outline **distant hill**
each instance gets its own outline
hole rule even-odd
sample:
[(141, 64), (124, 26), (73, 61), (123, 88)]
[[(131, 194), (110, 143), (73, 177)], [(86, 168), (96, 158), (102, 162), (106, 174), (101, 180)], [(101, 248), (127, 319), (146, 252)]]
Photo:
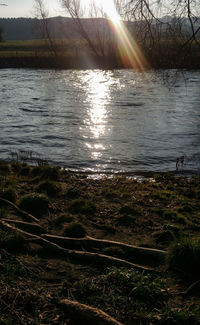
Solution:
[[(37, 19), (33, 18), (0, 18), (0, 26), (3, 30), (3, 38), (6, 40), (25, 40), (40, 39), (46, 37), (44, 36), (43, 25), (42, 20)], [(77, 26), (72, 18), (58, 17), (54, 17), (52, 18), (48, 18), (48, 27), (50, 31), (52, 38), (62, 39), (63, 38), (73, 38), (78, 37)], [(109, 29), (107, 19), (98, 18), (96, 19), (81, 19), (86, 29), (91, 36), (94, 32), (94, 26), (100, 30), (104, 30)]]
[[(43, 25), (41, 20), (34, 18), (0, 18), (0, 26), (3, 30), (3, 38), (6, 40), (28, 40), (46, 38), (42, 27)], [(58, 17), (51, 18), (47, 18), (48, 26), (52, 38), (62, 39), (65, 38), (75, 38), (80, 36), (77, 30), (77, 26), (72, 18)], [(89, 19), (86, 18), (81, 20), (90, 37), (96, 33), (97, 29), (105, 35), (110, 29), (107, 19), (99, 18)], [(181, 23), (182, 23), (182, 31), (184, 34), (191, 35), (191, 27), (190, 22), (188, 18), (184, 18)], [(133, 34), (135, 30), (139, 28), (141, 31), (141, 27), (145, 22), (132, 22), (127, 23), (129, 27)], [(164, 22), (171, 23), (175, 25), (177, 21), (176, 17), (167, 16), (160, 19)], [(200, 17), (195, 22), (195, 28), (198, 28), (200, 25)], [(200, 31), (197, 35), (200, 36)], [(156, 20), (155, 22), (155, 29), (156, 27)]]

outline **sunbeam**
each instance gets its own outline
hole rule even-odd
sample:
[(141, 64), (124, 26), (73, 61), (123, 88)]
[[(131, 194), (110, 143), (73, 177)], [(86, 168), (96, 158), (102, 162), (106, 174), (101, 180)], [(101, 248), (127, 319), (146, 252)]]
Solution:
[(95, 0), (95, 4), (101, 8), (108, 18), (112, 29), (114, 33), (116, 42), (124, 67), (130, 67), (135, 69), (144, 70), (149, 66), (147, 61), (145, 57), (133, 37), (128, 30), (125, 23), (122, 20), (116, 8), (115, 1), (113, 0)]

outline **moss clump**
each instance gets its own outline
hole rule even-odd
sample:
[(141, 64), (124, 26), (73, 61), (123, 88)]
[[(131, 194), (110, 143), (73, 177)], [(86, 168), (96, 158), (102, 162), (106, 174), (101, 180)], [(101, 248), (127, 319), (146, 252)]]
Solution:
[(17, 197), (16, 191), (13, 188), (9, 187), (9, 188), (1, 190), (0, 191), (0, 196), (5, 199), (14, 203), (15, 201), (16, 203)]
[(124, 215), (122, 216), (117, 219), (117, 223), (120, 225), (124, 226), (128, 226), (134, 224), (135, 224), (136, 220), (135, 217), (128, 215)]
[(55, 226), (58, 227), (62, 226), (62, 224), (66, 223), (70, 223), (74, 221), (74, 217), (70, 215), (67, 215), (63, 214), (59, 216), (58, 216), (56, 220), (55, 221)]
[(19, 203), (19, 207), (24, 210), (34, 215), (39, 217), (46, 214), (48, 210), (49, 205), (49, 201), (47, 197), (44, 195), (42, 194), (32, 193), (30, 194), (25, 195), (20, 199)]
[(47, 165), (39, 167), (34, 167), (32, 170), (32, 176), (34, 177), (39, 176), (44, 179), (54, 180), (55, 181), (59, 180), (60, 172), (60, 168), (58, 167), (54, 167)]
[(139, 213), (137, 208), (134, 208), (130, 206), (126, 205), (125, 205), (119, 209), (119, 213), (125, 215), (125, 214), (128, 215), (138, 215)]
[(200, 271), (200, 240), (192, 240), (184, 238), (183, 237), (180, 241), (172, 244), (169, 249), (167, 259), (167, 266), (180, 274), (184, 275), (182, 276), (192, 277), (194, 274), (199, 275)]
[(69, 187), (66, 194), (68, 198), (75, 199), (79, 198), (81, 193), (79, 188), (74, 187), (70, 187), (70, 189)]
[(72, 201), (69, 207), (69, 211), (74, 214), (82, 213), (86, 215), (93, 214), (96, 212), (96, 205), (92, 202), (87, 200), (81, 199), (76, 199)]
[(49, 180), (45, 180), (47, 181), (43, 181), (36, 187), (36, 191), (40, 192), (44, 192), (45, 193), (49, 196), (52, 197), (57, 195), (60, 191), (60, 189), (56, 182)]
[(187, 224), (187, 218), (181, 214), (180, 214), (175, 211), (167, 211), (169, 210), (165, 211), (164, 210), (163, 217), (166, 219), (182, 224)]
[(187, 204), (182, 205), (184, 206), (179, 207), (177, 211), (180, 213), (193, 213), (194, 210), (192, 206)]
[(71, 223), (65, 227), (63, 234), (64, 235), (68, 237), (80, 238), (85, 237), (86, 233), (86, 231), (84, 227), (79, 223), (77, 222), (73, 222)]
[(19, 235), (17, 235), (11, 232), (12, 233), (8, 233), (1, 229), (0, 230), (0, 247), (10, 252), (20, 252), (24, 251), (25, 247), (24, 243), (24, 239)]
[(175, 240), (175, 236), (173, 232), (170, 230), (161, 230), (163, 231), (158, 231), (153, 233), (152, 235), (154, 240), (156, 244), (160, 244), (167, 245), (173, 241)]
[(31, 170), (30, 166), (29, 166), (25, 164), (23, 165), (22, 166), (20, 171), (20, 175), (24, 176), (28, 176), (30, 174), (30, 170)]
[(4, 162), (0, 162), (0, 174), (5, 176), (6, 175), (10, 173), (10, 166), (6, 163)]

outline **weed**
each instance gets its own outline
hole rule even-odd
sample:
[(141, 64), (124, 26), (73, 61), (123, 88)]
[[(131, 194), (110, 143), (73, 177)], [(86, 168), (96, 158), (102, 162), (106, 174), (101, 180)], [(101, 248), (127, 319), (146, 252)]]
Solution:
[(7, 188), (5, 191), (5, 189), (1, 191), (0, 192), (1, 197), (5, 199), (14, 203), (15, 201), (16, 203), (17, 196), (16, 191), (12, 188), (11, 187)]
[(183, 191), (183, 195), (188, 198), (191, 199), (196, 198), (196, 194), (195, 190), (191, 189), (185, 189), (187, 190)]
[(113, 234), (117, 231), (116, 230), (112, 225), (113, 224), (105, 223), (102, 227), (102, 228), (106, 233)]
[(79, 188), (70, 187), (67, 191), (67, 197), (71, 198), (72, 199), (76, 199), (80, 197), (81, 192)]
[(28, 176), (31, 170), (30, 166), (29, 166), (26, 164), (22, 164), (20, 172), (20, 175), (24, 176)]
[(199, 188), (196, 192), (196, 198), (199, 199), (200, 199), (200, 190)]
[(23, 238), (19, 235), (15, 235), (14, 233), (8, 233), (0, 229), (0, 247), (5, 249), (9, 251), (10, 252), (20, 252), (24, 250), (25, 249), (24, 242)]
[(175, 211), (170, 211), (166, 210), (165, 212), (164, 210), (163, 216), (164, 218), (172, 221), (177, 222), (181, 224), (187, 224), (187, 218), (184, 216), (180, 214), (179, 214)]
[(155, 232), (152, 235), (154, 240), (156, 244), (162, 244), (167, 245), (173, 241), (175, 240), (175, 236), (173, 232), (170, 230), (163, 230)]
[(187, 204), (182, 205), (184, 206), (179, 207), (177, 211), (180, 213), (192, 213), (194, 210), (192, 206)]
[(86, 215), (93, 214), (96, 212), (96, 206), (93, 202), (86, 200), (80, 199), (76, 199), (72, 201), (69, 207), (69, 211), (74, 214), (82, 213)]
[(45, 193), (49, 196), (51, 197), (55, 196), (59, 193), (60, 189), (56, 182), (49, 180), (44, 180), (46, 181), (42, 181), (36, 188), (36, 191), (40, 192), (44, 192)]
[(43, 194), (32, 193), (30, 194), (25, 195), (20, 199), (19, 203), (19, 207), (24, 210), (36, 216), (41, 216), (47, 213), (49, 205), (49, 201), (47, 197)]
[(120, 225), (124, 226), (128, 226), (134, 224), (135, 224), (136, 220), (134, 216), (127, 215), (123, 215), (125, 216), (122, 216), (117, 219), (117, 223)]
[(79, 223), (77, 222), (73, 222), (71, 223), (65, 227), (64, 232), (63, 230), (63, 235), (64, 235), (68, 237), (80, 238), (85, 237), (86, 233), (86, 231), (84, 227)]
[(60, 227), (61, 225), (65, 223), (69, 223), (74, 221), (74, 217), (70, 215), (63, 214), (59, 216), (55, 221), (55, 225), (56, 227)]
[(172, 232), (176, 237), (180, 235), (180, 228), (174, 225), (169, 224), (165, 224), (163, 227), (163, 230), (168, 230)]
[(166, 293), (164, 283), (158, 278), (154, 278), (150, 275), (145, 275), (138, 272), (132, 270), (113, 268), (112, 267), (107, 276), (108, 279), (111, 284), (115, 284), (120, 286), (124, 290), (133, 298), (140, 301), (151, 303), (156, 301), (162, 297)]
[(113, 191), (113, 190), (106, 187), (107, 188), (105, 188), (101, 191), (101, 195), (103, 195), (106, 199), (110, 200), (108, 199), (113, 199), (117, 197), (117, 195), (116, 191)]
[(39, 176), (44, 179), (47, 179), (57, 181), (59, 179), (60, 173), (60, 168), (58, 167), (52, 167), (48, 165), (43, 165), (45, 166), (35, 167), (32, 169), (32, 176), (34, 177)]
[(7, 163), (3, 162), (0, 162), (0, 174), (2, 175), (6, 175), (10, 173), (10, 167)]
[(136, 208), (131, 207), (131, 206), (126, 205), (124, 206), (119, 209), (119, 213), (125, 215), (125, 214), (128, 215), (138, 215), (139, 213), (138, 209)]
[(166, 185), (166, 190), (169, 191), (174, 191), (175, 189), (174, 185), (170, 183)]
[(200, 240), (194, 240), (183, 238), (181, 238), (181, 240), (172, 244), (169, 249), (167, 257), (167, 266), (185, 277), (189, 277), (195, 274), (195, 275), (199, 274), (200, 270)]
[(6, 218), (8, 214), (7, 210), (4, 208), (0, 208), (0, 218)]
[(186, 325), (190, 324), (195, 325), (199, 324), (199, 320), (196, 318), (198, 317), (195, 311), (190, 308), (171, 308), (167, 306), (161, 311), (160, 318), (162, 319), (161, 323), (164, 324), (177, 324)]

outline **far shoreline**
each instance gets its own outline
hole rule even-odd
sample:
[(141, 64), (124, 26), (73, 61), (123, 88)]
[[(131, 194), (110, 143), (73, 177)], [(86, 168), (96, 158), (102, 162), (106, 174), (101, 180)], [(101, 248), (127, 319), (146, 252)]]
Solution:
[[(0, 69), (11, 68), (20, 68), (43, 69), (76, 69), (74, 70), (97, 69), (111, 70), (116, 69), (134, 69), (130, 66), (124, 66), (123, 63), (118, 60), (114, 60), (113, 58), (107, 58), (107, 59), (100, 57), (80, 57), (79, 59), (69, 58), (64, 56), (52, 57), (37, 57), (33, 56), (24, 57), (21, 56), (17, 57), (0, 57)], [(161, 69), (180, 69), (196, 70), (200, 69), (200, 63), (199, 58), (195, 57), (196, 58), (191, 57), (186, 61), (182, 62), (177, 59), (167, 58), (154, 58), (149, 61), (149, 66), (143, 68), (145, 69), (141, 71), (148, 71), (152, 69), (158, 70)]]

